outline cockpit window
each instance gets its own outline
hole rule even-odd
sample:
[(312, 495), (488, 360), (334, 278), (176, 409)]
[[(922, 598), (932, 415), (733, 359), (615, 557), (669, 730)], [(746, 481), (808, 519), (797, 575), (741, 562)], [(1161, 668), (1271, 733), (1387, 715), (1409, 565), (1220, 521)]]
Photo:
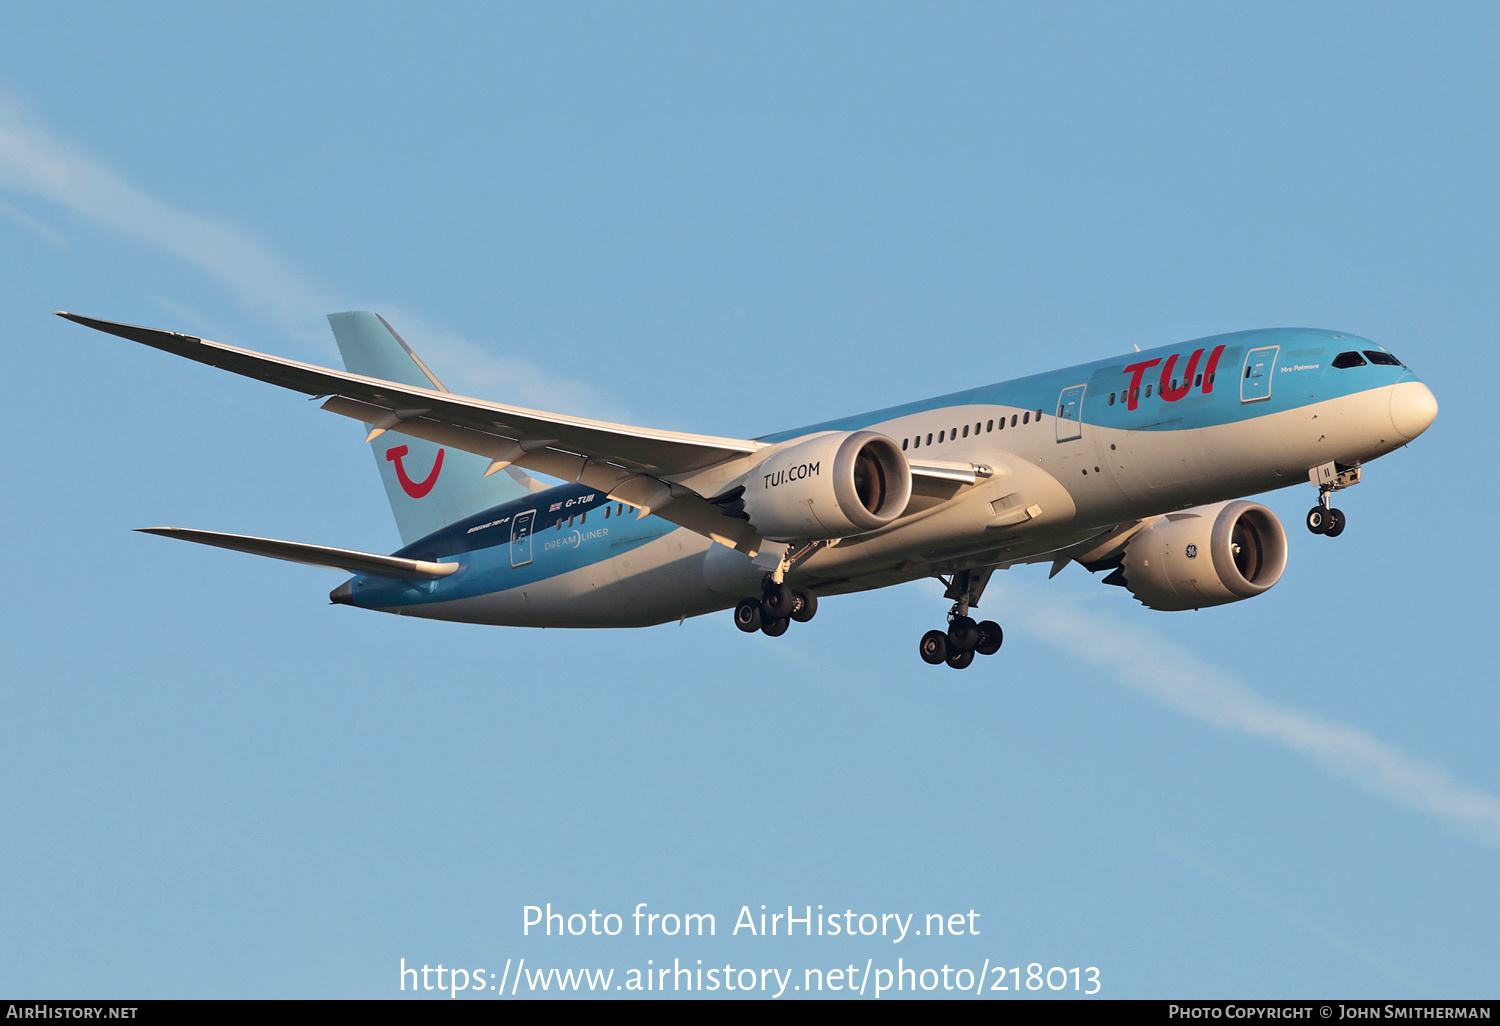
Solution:
[(1368, 358), (1371, 363), (1376, 365), (1391, 366), (1404, 366), (1399, 359), (1389, 353), (1380, 351), (1365, 351), (1364, 355)]
[(1367, 361), (1357, 352), (1351, 351), (1338, 354), (1332, 361), (1332, 367), (1339, 369), (1345, 369), (1355, 367), (1365, 366)]

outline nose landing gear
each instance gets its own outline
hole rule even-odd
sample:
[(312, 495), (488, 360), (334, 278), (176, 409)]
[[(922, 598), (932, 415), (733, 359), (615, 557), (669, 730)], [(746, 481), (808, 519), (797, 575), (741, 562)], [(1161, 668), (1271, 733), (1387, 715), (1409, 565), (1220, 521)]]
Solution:
[(1363, 474), (1360, 466), (1346, 466), (1333, 462), (1309, 469), (1309, 478), (1319, 489), (1318, 505), (1309, 510), (1305, 520), (1310, 533), (1336, 537), (1343, 532), (1346, 522), (1345, 514), (1331, 505), (1331, 494), (1360, 483)]
[(1003, 642), (1003, 631), (997, 623), (987, 620), (976, 623), (968, 614), (970, 607), (975, 605), (990, 575), (990, 571), (961, 571), (954, 574), (944, 596), (954, 599), (947, 630), (932, 630), (923, 635), (919, 647), (919, 654), (924, 661), (932, 665), (946, 664), (954, 669), (964, 669), (972, 663), (976, 654), (991, 655), (998, 651)]

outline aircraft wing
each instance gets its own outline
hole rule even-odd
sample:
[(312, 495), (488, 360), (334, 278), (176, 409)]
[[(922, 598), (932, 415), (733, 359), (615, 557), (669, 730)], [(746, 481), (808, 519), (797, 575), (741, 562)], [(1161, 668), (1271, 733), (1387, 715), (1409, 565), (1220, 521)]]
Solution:
[[(389, 429), (491, 458), (490, 474), (513, 463), (530, 470), (596, 488), (637, 509), (641, 517), (650, 513), (745, 552), (755, 552), (762, 541), (749, 522), (724, 516), (722, 509), (686, 487), (666, 480), (766, 449), (764, 442), (643, 428), (510, 406), (317, 366), (175, 332), (120, 323), (59, 311), (58, 317), (198, 362), (324, 399), (323, 409), (372, 425), (371, 438)], [(910, 463), (914, 476), (946, 498), (956, 489), (975, 480), (972, 465), (915, 460)]]
[[(375, 422), (396, 414), (389, 427), (414, 435), (405, 421), (423, 419), (448, 424), (488, 439), (469, 439), (486, 447), (482, 455), (505, 452), (516, 442), (527, 452), (551, 449), (563, 455), (588, 458), (657, 474), (682, 474), (764, 448), (764, 443), (634, 427), (489, 402), (330, 369), (173, 332), (108, 321), (58, 311), (67, 320), (205, 364), (311, 395), (344, 397), (381, 411)], [(508, 461), (528, 465), (521, 458)]]
[(457, 562), (431, 562), (303, 543), (225, 533), (168, 527), (136, 529), (141, 532), (305, 564), (347, 571), (408, 580), (433, 580), (448, 576), (460, 568)]

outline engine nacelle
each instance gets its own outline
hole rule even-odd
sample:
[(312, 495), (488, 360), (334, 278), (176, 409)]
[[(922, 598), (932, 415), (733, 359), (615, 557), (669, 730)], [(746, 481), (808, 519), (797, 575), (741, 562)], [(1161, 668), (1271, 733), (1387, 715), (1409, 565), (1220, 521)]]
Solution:
[(903, 513), (911, 499), (911, 471), (898, 444), (887, 436), (869, 431), (827, 433), (778, 451), (753, 468), (745, 481), (744, 510), (761, 536), (774, 541), (841, 538), (868, 532), (887, 525)]
[(1261, 594), (1278, 582), (1286, 566), (1288, 547), (1284, 529), (1273, 512), (1259, 503), (1237, 500), (1182, 511), (1135, 534), (1127, 543), (1121, 568), (1127, 588), (1134, 597), (1149, 608), (1166, 611), (1194, 609), (1237, 601)]

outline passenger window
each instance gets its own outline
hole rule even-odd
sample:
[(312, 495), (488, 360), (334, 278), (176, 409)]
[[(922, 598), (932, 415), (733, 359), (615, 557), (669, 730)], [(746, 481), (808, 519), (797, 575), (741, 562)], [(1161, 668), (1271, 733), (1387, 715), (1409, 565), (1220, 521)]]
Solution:
[(1364, 355), (1369, 359), (1370, 363), (1377, 365), (1388, 366), (1403, 366), (1402, 362), (1391, 354), (1380, 351), (1365, 351)]
[(908, 448), (909, 439), (903, 439), (902, 446), (902, 450), (906, 451)]
[(1013, 414), (1010, 419), (1010, 423), (1012, 427), (1017, 426), (1018, 419), (1018, 415)]
[(616, 513), (617, 516), (624, 516), (624, 503), (617, 504)]
[(987, 424), (986, 431), (988, 434), (994, 430), (994, 420), (990, 420), (985, 423)]
[(1351, 351), (1338, 354), (1331, 362), (1332, 366), (1337, 369), (1346, 369), (1366, 365), (1366, 360), (1357, 352)]
[(1108, 406), (1114, 406), (1116, 399), (1116, 395), (1113, 391), (1109, 396), (1108, 401)]
[(1202, 380), (1202, 374), (1200, 373), (1195, 377), (1194, 387), (1201, 386)]
[(1028, 410), (1023, 416), (1022, 423), (1025, 424), (1029, 423), (1031, 414)]
[(1038, 409), (1035, 413), (1035, 418), (1038, 423), (1040, 423), (1042, 419), (1043, 414), (1042, 410)]
[(1208, 384), (1211, 388), (1214, 383), (1216, 376), (1216, 371), (1214, 372), (1210, 372), (1208, 376)]
[(967, 438), (969, 435), (969, 428), (966, 424), (963, 430), (963, 437)]
[(1152, 394), (1152, 385), (1148, 384), (1145, 390), (1145, 397), (1150, 398)]
[(942, 430), (938, 434), (938, 442), (941, 443), (945, 440), (945, 434)]
[(579, 522), (580, 526), (587, 522), (586, 521), (587, 511), (579, 515)]
[(612, 511), (612, 507), (606, 506), (604, 509), (604, 518), (609, 519)]
[(949, 434), (949, 440), (955, 440), (959, 437), (957, 429), (950, 429)]
[(974, 429), (974, 433), (977, 437), (981, 430), (981, 426), (979, 422), (976, 422)]

